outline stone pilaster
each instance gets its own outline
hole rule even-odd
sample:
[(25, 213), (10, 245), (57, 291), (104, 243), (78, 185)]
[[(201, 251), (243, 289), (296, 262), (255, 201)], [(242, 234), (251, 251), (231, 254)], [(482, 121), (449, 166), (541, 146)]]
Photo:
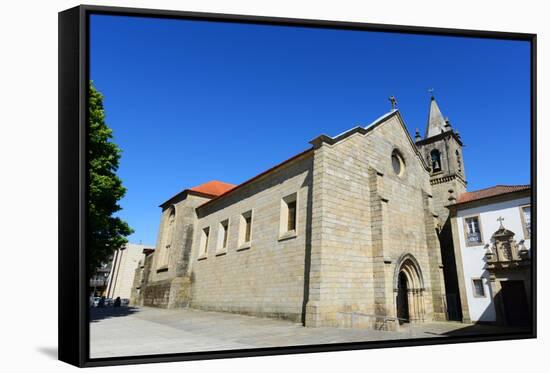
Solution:
[(432, 200), (432, 196), (424, 191), (422, 191), (422, 195), (424, 210), (424, 222), (426, 234), (426, 239), (429, 263), (430, 279), (430, 289), (432, 297), (433, 312), (432, 316), (434, 320), (446, 320), (445, 292), (445, 288), (441, 255), (440, 243), (437, 235), (438, 223), (437, 216), (433, 211)]
[(449, 218), (450, 222), (450, 226), (452, 231), (453, 249), (456, 266), (457, 285), (459, 292), (460, 302), (461, 308), (462, 322), (467, 323), (471, 323), (467, 295), (465, 286), (466, 286), (465, 282), (463, 266), (463, 262), (460, 243), (459, 238), (459, 231), (456, 214), (456, 210), (451, 210)]
[(372, 282), (374, 289), (374, 312), (376, 317), (375, 326), (377, 329), (381, 327), (388, 329), (395, 329), (397, 326), (394, 321), (389, 323), (383, 319), (387, 316), (396, 317), (396, 312), (392, 273), (390, 265), (392, 261), (389, 255), (384, 248), (388, 246), (389, 238), (389, 229), (390, 225), (388, 211), (388, 199), (384, 197), (383, 180), (383, 174), (370, 166), (368, 171), (368, 175), (370, 195), (372, 248), (373, 264)]
[(323, 288), (322, 280), (323, 248), (323, 216), (326, 210), (325, 202), (327, 190), (324, 175), (326, 171), (325, 150), (322, 146), (315, 149), (313, 163), (312, 193), (311, 226), (311, 240), (310, 261), (308, 298), (306, 306), (305, 326), (310, 327), (314, 327), (322, 325), (326, 316), (323, 312), (322, 298)]

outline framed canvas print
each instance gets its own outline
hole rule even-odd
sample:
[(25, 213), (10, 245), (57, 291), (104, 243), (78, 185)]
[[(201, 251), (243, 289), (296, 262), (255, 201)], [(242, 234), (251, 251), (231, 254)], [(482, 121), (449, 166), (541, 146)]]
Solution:
[(80, 6), (59, 13), (59, 358), (73, 365), (91, 366), (531, 338), (536, 337), (536, 180), (535, 176), (536, 35), (527, 34), (106, 7)]

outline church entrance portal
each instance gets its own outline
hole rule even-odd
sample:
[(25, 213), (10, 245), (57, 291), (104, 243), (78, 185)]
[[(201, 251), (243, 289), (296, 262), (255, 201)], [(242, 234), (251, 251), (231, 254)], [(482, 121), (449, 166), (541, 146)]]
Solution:
[(394, 290), (396, 294), (396, 314), (400, 324), (407, 322), (423, 321), (425, 316), (424, 287), (423, 279), (419, 264), (411, 254), (406, 254), (401, 257), (396, 268), (394, 279)]
[(409, 322), (409, 317), (408, 292), (407, 279), (405, 274), (400, 271), (398, 281), (397, 304), (397, 316), (399, 320), (399, 325), (405, 322)]

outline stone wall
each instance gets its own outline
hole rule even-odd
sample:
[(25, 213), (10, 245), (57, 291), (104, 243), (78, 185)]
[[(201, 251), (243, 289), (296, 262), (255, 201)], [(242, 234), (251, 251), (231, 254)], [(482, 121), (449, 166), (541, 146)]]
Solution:
[[(306, 254), (311, 232), (309, 220), (311, 203), (310, 196), (313, 162), (310, 152), (221, 199), (198, 209), (198, 220), (193, 246), (191, 270), (191, 282), (192, 286), (191, 307), (209, 310), (225, 311), (264, 316), (285, 318), (301, 322), (304, 310), (304, 278), (308, 278), (306, 260)], [(295, 236), (281, 237), (280, 221), (282, 198), (297, 192), (297, 227)], [(252, 209), (252, 225), (250, 246), (239, 246), (239, 224), (242, 224), (240, 215)], [(219, 253), (219, 236), (220, 222), (229, 219), (228, 238), (227, 249)], [(206, 256), (199, 256), (200, 236), (205, 226), (210, 228), (210, 237)]]
[(118, 297), (122, 299), (131, 299), (132, 286), (134, 282), (135, 269), (144, 257), (143, 251), (146, 246), (139, 244), (127, 243), (124, 247), (115, 251), (108, 287), (107, 297), (114, 299)]
[(153, 255), (146, 255), (142, 260), (138, 266), (135, 271), (134, 281), (131, 294), (130, 303), (131, 306), (144, 306), (144, 291), (148, 285), (152, 264), (153, 259)]
[(143, 273), (143, 269), (141, 265), (135, 269), (135, 272), (134, 279), (131, 290), (130, 302), (130, 306), (142, 306), (141, 287)]
[[(191, 280), (189, 270), (190, 257), (192, 248), (194, 230), (197, 220), (195, 209), (210, 199), (205, 197), (191, 194), (186, 194), (163, 208), (156, 249), (152, 259), (150, 274), (146, 285), (143, 289), (143, 305), (167, 308), (173, 308), (187, 306), (190, 300), (190, 290)], [(175, 227), (173, 231), (170, 248), (165, 247), (168, 217), (172, 208), (175, 209)], [(168, 265), (164, 268), (159, 262), (159, 258), (163, 250), (169, 250), (168, 257)]]
[[(357, 312), (373, 315), (373, 322), (379, 322), (378, 316), (396, 316), (395, 291), (395, 275), (398, 270), (399, 260), (404, 254), (413, 255), (419, 265), (425, 288), (423, 296), (423, 318), (427, 320), (440, 317), (441, 297), (443, 283), (438, 241), (434, 238), (435, 232), (429, 173), (406, 132), (398, 115), (394, 115), (366, 134), (356, 133), (332, 145), (325, 142), (315, 149), (315, 162), (313, 182), (313, 232), (310, 286), (310, 295), (307, 310), (306, 326), (338, 325), (338, 312)], [(397, 149), (405, 162), (405, 169), (401, 176), (396, 175), (391, 165), (391, 153)], [(438, 316), (434, 315), (434, 297), (438, 298)]]
[(309, 296), (307, 307), (306, 326), (336, 325), (338, 311), (358, 311), (374, 314), (373, 301), (374, 289), (372, 279), (373, 268), (371, 238), (372, 239), (369, 185), (368, 162), (363, 136), (357, 134), (333, 146), (324, 145), (315, 149), (313, 181), (312, 242)]

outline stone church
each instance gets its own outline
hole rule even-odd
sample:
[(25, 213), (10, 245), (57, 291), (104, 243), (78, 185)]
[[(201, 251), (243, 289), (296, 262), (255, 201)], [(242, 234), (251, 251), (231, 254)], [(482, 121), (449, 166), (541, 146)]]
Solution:
[(454, 203), (458, 195), (466, 190), (461, 138), (444, 117), (432, 95), (424, 138), (417, 130), (413, 141), (392, 98), (392, 110), (365, 127), (358, 126), (334, 137), (321, 135), (312, 140), (308, 149), (239, 185), (235, 185), (214, 181), (184, 190), (161, 204), (162, 214), (156, 250), (138, 270), (141, 281), (132, 304), (172, 308), (185, 307), (290, 319), (308, 326), (359, 326), (393, 330), (401, 323), (461, 318), (447, 205)]

